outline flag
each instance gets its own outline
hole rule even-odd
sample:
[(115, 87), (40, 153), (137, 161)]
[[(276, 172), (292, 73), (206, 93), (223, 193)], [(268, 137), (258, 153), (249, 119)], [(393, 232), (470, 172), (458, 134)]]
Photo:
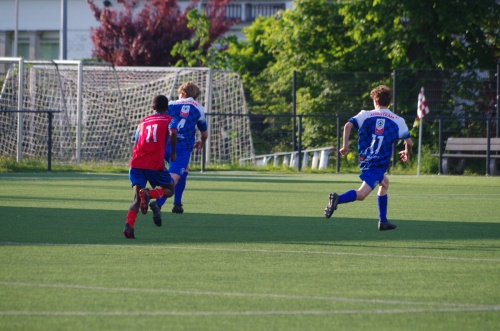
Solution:
[(427, 105), (426, 100), (424, 94), (424, 89), (425, 88), (421, 87), (418, 97), (418, 104), (417, 115), (418, 119), (420, 119), (427, 115), (430, 111)]

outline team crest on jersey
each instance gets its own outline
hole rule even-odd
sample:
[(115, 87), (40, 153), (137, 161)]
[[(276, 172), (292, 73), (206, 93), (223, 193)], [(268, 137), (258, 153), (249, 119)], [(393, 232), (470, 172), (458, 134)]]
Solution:
[(375, 133), (378, 134), (383, 134), (384, 130), (385, 123), (385, 119), (377, 119), (376, 124)]
[(189, 113), (190, 107), (189, 105), (183, 105), (180, 112), (180, 116), (183, 117), (188, 117)]

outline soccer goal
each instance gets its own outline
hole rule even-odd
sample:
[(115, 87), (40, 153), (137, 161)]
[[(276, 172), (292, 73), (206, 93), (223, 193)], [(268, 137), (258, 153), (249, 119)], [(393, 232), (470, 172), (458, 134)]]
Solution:
[(47, 156), (47, 117), (45, 112), (14, 113), (1, 110), (60, 110), (53, 117), (52, 144), (53, 161), (60, 163), (79, 163), (83, 161), (127, 163), (131, 156), (134, 133), (140, 120), (152, 112), (151, 104), (155, 95), (164, 94), (171, 100), (177, 99), (177, 88), (186, 81), (193, 81), (200, 87), (201, 93), (198, 101), (205, 107), (209, 129), (209, 135), (204, 154), (193, 152), (191, 163), (200, 165), (203, 159), (208, 164), (238, 164), (240, 159), (254, 156), (250, 128), (250, 121), (247, 110), (241, 78), (237, 73), (201, 68), (118, 67), (100, 63), (89, 63), (82, 61), (27, 61), (17, 58), (0, 58), (0, 155), (21, 155), (26, 157), (41, 158)]

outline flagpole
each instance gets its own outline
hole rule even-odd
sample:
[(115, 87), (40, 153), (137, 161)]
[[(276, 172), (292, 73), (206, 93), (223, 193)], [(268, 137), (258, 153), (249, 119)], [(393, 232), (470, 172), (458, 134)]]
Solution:
[(430, 112), (426, 102), (424, 94), (424, 89), (425, 88), (421, 87), (418, 98), (417, 107), (417, 116), (419, 120), (419, 129), (418, 152), (417, 176), (421, 175), (420, 174), (421, 158), (421, 147), (422, 143), (423, 127), (423, 117)]
[(417, 172), (417, 176), (421, 175), (420, 174), (421, 158), (421, 150), (422, 136), (423, 118), (422, 116), (419, 121), (419, 131), (418, 150), (418, 157)]

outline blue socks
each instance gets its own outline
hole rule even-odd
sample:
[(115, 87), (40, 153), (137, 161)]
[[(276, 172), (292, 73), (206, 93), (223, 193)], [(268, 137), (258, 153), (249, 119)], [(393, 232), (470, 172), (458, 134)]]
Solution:
[(168, 198), (157, 198), (156, 201), (159, 207), (161, 208), (165, 203), (167, 199)]
[(186, 186), (187, 177), (189, 173), (185, 171), (175, 186), (174, 191), (174, 204), (182, 204), (182, 196)]
[(387, 213), (388, 199), (388, 195), (383, 195), (385, 196), (377, 196), (378, 207), (379, 213), (379, 221), (383, 223), (386, 222), (387, 222)]
[[(388, 196), (387, 193), (386, 195), (380, 196), (377, 195), (377, 202), (378, 206), (379, 218), (380, 222), (384, 223), (388, 221), (387, 218)], [(351, 190), (339, 195), (338, 203), (340, 204), (352, 202), (356, 200), (357, 194), (355, 190)]]
[(340, 204), (352, 202), (356, 200), (357, 194), (355, 190), (350, 190), (340, 195), (339, 198), (338, 203)]

